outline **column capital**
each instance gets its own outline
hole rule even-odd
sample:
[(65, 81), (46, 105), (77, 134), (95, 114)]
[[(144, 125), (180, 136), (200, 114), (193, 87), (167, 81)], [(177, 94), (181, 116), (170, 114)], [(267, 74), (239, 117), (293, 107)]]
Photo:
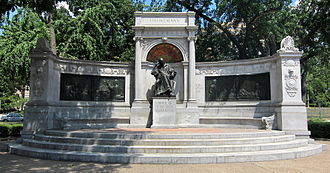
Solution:
[(188, 42), (189, 41), (193, 41), (196, 42), (197, 41), (197, 37), (195, 36), (191, 36), (187, 37)]

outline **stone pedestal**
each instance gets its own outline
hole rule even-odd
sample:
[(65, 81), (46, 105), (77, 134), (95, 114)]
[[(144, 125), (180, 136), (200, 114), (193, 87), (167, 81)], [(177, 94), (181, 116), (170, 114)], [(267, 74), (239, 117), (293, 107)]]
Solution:
[(153, 113), (153, 123), (151, 127), (152, 128), (176, 128), (176, 98), (174, 97), (154, 97), (153, 100), (152, 115)]

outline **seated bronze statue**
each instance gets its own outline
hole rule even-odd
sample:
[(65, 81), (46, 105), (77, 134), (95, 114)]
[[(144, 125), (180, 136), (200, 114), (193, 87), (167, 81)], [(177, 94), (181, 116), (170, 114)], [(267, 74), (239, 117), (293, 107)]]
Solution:
[(156, 79), (154, 92), (154, 96), (166, 96), (171, 97), (169, 96), (174, 96), (175, 84), (174, 78), (176, 75), (176, 71), (167, 64), (166, 65), (164, 61), (161, 57), (155, 65), (151, 73), (155, 78)]

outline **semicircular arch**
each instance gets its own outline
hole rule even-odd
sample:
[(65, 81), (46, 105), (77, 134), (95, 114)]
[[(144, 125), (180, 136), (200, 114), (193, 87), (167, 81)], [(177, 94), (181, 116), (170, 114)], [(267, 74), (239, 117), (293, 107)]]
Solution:
[(177, 48), (180, 52), (182, 56), (182, 61), (187, 61), (188, 59), (186, 51), (187, 53), (186, 46), (181, 44), (183, 43), (175, 40), (168, 40), (165, 42), (164, 43), (162, 39), (158, 39), (156, 40), (151, 41), (151, 43), (146, 47), (144, 52), (143, 53), (143, 58), (141, 58), (145, 61), (149, 61), (147, 60), (149, 52), (156, 46), (163, 44), (168, 44), (172, 45)]

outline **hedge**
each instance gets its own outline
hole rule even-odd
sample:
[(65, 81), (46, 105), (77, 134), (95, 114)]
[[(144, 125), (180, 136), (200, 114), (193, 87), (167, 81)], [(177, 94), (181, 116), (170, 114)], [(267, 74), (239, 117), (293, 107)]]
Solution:
[(20, 136), (20, 132), (23, 128), (23, 124), (21, 123), (1, 123), (0, 126), (0, 137), (16, 136)]
[(330, 122), (313, 121), (308, 121), (308, 128), (310, 132), (311, 130), (311, 137), (316, 138), (326, 138), (330, 139)]

